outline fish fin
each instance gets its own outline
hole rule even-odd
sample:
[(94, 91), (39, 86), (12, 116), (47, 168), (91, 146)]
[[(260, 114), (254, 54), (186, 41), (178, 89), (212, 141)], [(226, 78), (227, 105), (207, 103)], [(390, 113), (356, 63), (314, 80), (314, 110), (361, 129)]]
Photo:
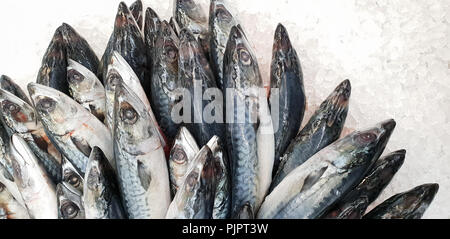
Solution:
[(142, 162), (138, 160), (137, 163), (138, 171), (138, 175), (142, 186), (146, 191), (149, 187), (151, 182), (151, 175), (147, 173), (146, 167)]
[(89, 157), (92, 149), (88, 143), (87, 141), (82, 138), (77, 137), (73, 136), (70, 136), (71, 140), (77, 148), (79, 150), (87, 157)]
[(329, 166), (325, 166), (320, 169), (313, 172), (306, 177), (303, 184), (302, 188), (300, 192), (301, 193), (311, 188), (321, 177), (328, 167)]

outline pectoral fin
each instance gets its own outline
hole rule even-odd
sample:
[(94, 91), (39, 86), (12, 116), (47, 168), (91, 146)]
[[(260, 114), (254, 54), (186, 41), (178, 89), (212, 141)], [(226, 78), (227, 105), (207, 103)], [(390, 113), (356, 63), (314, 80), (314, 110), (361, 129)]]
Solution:
[(147, 173), (147, 171), (146, 167), (143, 163), (138, 160), (137, 164), (138, 170), (138, 176), (139, 176), (142, 187), (146, 190), (149, 188), (151, 181), (151, 175)]

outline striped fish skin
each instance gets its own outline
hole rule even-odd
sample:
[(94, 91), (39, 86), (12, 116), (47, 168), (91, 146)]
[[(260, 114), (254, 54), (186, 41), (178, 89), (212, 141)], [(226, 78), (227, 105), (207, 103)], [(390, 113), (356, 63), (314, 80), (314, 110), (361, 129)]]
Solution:
[(15, 83), (11, 78), (5, 75), (1, 75), (0, 78), (0, 89), (2, 89), (11, 93), (18, 97), (22, 100), (29, 104), (31, 104), (29, 99), (25, 93), (20, 87), (20, 86)]
[(85, 213), (83, 203), (81, 198), (82, 196), (80, 192), (69, 184), (65, 182), (62, 182), (57, 185), (56, 189), (56, 193), (58, 201), (58, 219), (85, 219)]
[(87, 167), (86, 174), (84, 179), (83, 196), (82, 195), (86, 219), (121, 219), (126, 218), (124, 209), (123, 208), (118, 184), (116, 174), (106, 158), (100, 148), (94, 147), (91, 153)]
[(11, 137), (10, 151), (11, 153), (11, 161), (14, 171), (14, 180), (20, 193), (31, 218), (34, 219), (58, 219), (57, 206), (57, 202), (55, 190), (55, 186), (48, 177), (44, 169), (40, 166), (38, 161), (28, 146), (25, 140), (16, 134)]
[(284, 153), (291, 142), (299, 131), (303, 118), (306, 104), (306, 100), (303, 82), (303, 75), (299, 58), (296, 51), (293, 47), (289, 38), (287, 31), (283, 25), (279, 24), (276, 29), (274, 39), (270, 78), (271, 76), (271, 89), (278, 89), (278, 95), (271, 94), (270, 101), (270, 108), (277, 101), (278, 115), (272, 114), (272, 119), (277, 130), (275, 130), (275, 149), (274, 174), (280, 164), (280, 158)]
[(154, 64), (152, 70), (151, 95), (151, 103), (155, 113), (156, 119), (164, 134), (167, 138), (169, 144), (172, 144), (180, 126), (181, 125), (174, 122), (171, 115), (174, 107), (178, 102), (181, 95), (178, 91), (178, 88), (181, 87), (178, 77), (178, 52), (179, 40), (167, 22), (163, 21), (160, 26), (160, 30), (156, 38), (155, 47), (155, 53)]
[(175, 138), (174, 144), (171, 150), (169, 160), (169, 170), (171, 189), (172, 195), (176, 195), (177, 190), (181, 186), (184, 181), (184, 178), (187, 171), (192, 164), (194, 158), (200, 150), (195, 140), (187, 128), (181, 127)]
[[(140, 30), (134, 18), (131, 14), (127, 6), (123, 1), (119, 5), (115, 20), (114, 29), (110, 37), (105, 51), (101, 59), (99, 67), (99, 72), (106, 89), (106, 83), (108, 71), (108, 67), (114, 51), (118, 52), (126, 61), (130, 65), (134, 72), (138, 77), (145, 90), (149, 89), (148, 85), (149, 83), (147, 71), (147, 60), (145, 43)], [(146, 92), (148, 97), (150, 92)]]
[(33, 107), (18, 97), (10, 93), (0, 89), (0, 104), (1, 120), (3, 125), (6, 129), (8, 135), (18, 134), (20, 136), (26, 141), (31, 149), (54, 182), (57, 182), (61, 180), (61, 155), (49, 140), (44, 131), (41, 123), (37, 121), (35, 112)]
[(425, 184), (416, 187), (408, 191), (394, 195), (379, 205), (363, 216), (363, 219), (421, 219), (423, 215), (430, 205), (439, 189), (439, 184)]
[(350, 81), (345, 80), (336, 88), (320, 106), (305, 126), (291, 142), (282, 158), (278, 169), (273, 179), (270, 191), (276, 186), (293, 170), (304, 163), (316, 153), (338, 139), (344, 126), (348, 111), (349, 102), (351, 91), (351, 86)]
[(81, 176), (84, 176), (86, 166), (90, 152), (93, 146), (99, 146), (104, 152), (111, 164), (115, 167), (113, 154), (111, 133), (104, 124), (100, 121), (86, 109), (68, 96), (60, 92), (48, 87), (34, 83), (29, 83), (28, 89), (36, 110), (39, 121), (43, 124), (46, 134), (55, 146), (74, 166)]
[(64, 46), (66, 53), (66, 60), (71, 59), (77, 62), (82, 65), (88, 69), (92, 72), (97, 72), (99, 65), (99, 60), (96, 54), (88, 43), (73, 27), (66, 23), (64, 23), (58, 28), (63, 38)]
[(131, 4), (129, 9), (135, 20), (139, 29), (142, 29), (143, 27), (143, 4), (141, 0), (138, 0)]
[(258, 214), (258, 218), (263, 219), (300, 219), (317, 218), (321, 217), (344, 195), (358, 184), (374, 162), (376, 161), (383, 151), (395, 126), (395, 120), (388, 120), (378, 124), (373, 128), (362, 131), (356, 131), (328, 146), (316, 154), (306, 162), (291, 172), (266, 198)]
[(65, 80), (67, 74), (66, 70), (67, 66), (67, 61), (66, 50), (64, 44), (64, 38), (59, 27), (55, 32), (53, 37), (43, 57), (40, 69), (39, 70), (36, 82), (43, 85), (51, 87), (68, 95), (69, 95), (69, 89), (67, 81)]
[[(188, 128), (196, 140), (199, 145), (205, 145), (215, 135), (223, 138), (225, 126), (221, 121), (224, 119), (220, 116), (219, 112), (223, 112), (222, 104), (216, 104), (215, 114), (217, 114), (218, 120), (214, 119), (213, 122), (207, 122), (207, 118), (203, 117), (208, 106), (213, 103), (213, 99), (205, 100), (204, 96), (199, 102), (195, 97), (196, 95), (195, 88), (197, 84), (200, 89), (200, 86), (205, 97), (207, 90), (218, 89), (211, 69), (203, 51), (193, 34), (187, 29), (183, 29), (180, 34), (179, 60), (178, 61), (179, 65), (178, 78), (183, 87), (190, 92), (191, 100), (191, 117), (190, 122), (184, 122), (184, 126)], [(199, 119), (201, 119), (201, 123), (197, 123)]]
[(221, 90), (223, 87), (223, 60), (226, 46), (229, 38), (229, 34), (233, 26), (237, 25), (237, 21), (235, 20), (233, 16), (227, 8), (226, 3), (222, 0), (212, 0), (210, 6), (209, 22), (210, 42), (210, 53), (211, 65), (214, 72), (215, 77), (218, 86)]
[(105, 118), (106, 111), (105, 106), (105, 90), (101, 82), (94, 73), (79, 63), (68, 58), (67, 79), (69, 86), (69, 90), (72, 98), (88, 110), (94, 115), (102, 122), (104, 122)]
[(19, 203), (8, 190), (6, 186), (0, 182), (0, 219), (29, 219), (30, 217), (26, 208)]
[(388, 184), (389, 184), (396, 173), (400, 168), (404, 162), (406, 151), (404, 150), (400, 150), (391, 153), (382, 158), (380, 158), (362, 181), (356, 188), (352, 190), (331, 209), (324, 217), (329, 219), (333, 218), (338, 219), (360, 219), (364, 214), (368, 206), (377, 199), (377, 198)]
[(73, 189), (78, 191), (81, 194), (83, 192), (83, 188), (84, 180), (83, 178), (75, 168), (70, 161), (63, 157), (62, 162), (61, 168), (62, 172), (62, 179), (61, 181), (73, 187)]
[(198, 153), (195, 157), (191, 165), (186, 174), (185, 179), (174, 199), (170, 205), (166, 217), (168, 219), (211, 219), (214, 205), (214, 199), (216, 183), (216, 178), (214, 164), (215, 164), (211, 150), (206, 144)]
[(207, 57), (209, 56), (209, 41), (208, 22), (208, 18), (205, 11), (200, 4), (197, 3), (196, 0), (175, 0), (174, 7), (174, 13), (173, 15), (178, 24), (181, 29), (186, 29), (193, 33), (195, 37), (198, 41)]
[(216, 186), (214, 200), (214, 206), (212, 214), (212, 219), (227, 219), (230, 217), (231, 209), (231, 186), (230, 169), (226, 153), (223, 149), (222, 143), (219, 137), (215, 136), (206, 145), (211, 149), (214, 161), (214, 166), (216, 177)]
[(160, 139), (158, 136), (158, 130), (155, 125), (143, 102), (125, 85), (121, 85), (116, 86), (115, 109), (114, 150), (116, 161), (119, 185), (124, 205), (127, 215), (131, 219), (164, 218), (171, 199), (167, 163)]
[[(268, 103), (256, 58), (240, 25), (232, 28), (224, 57), (224, 96), (226, 104), (226, 116), (227, 146), (231, 163), (232, 193), (232, 209), (231, 218), (241, 217), (242, 212), (252, 212), (252, 215), (245, 216), (253, 219), (270, 185), (274, 158), (274, 138), (271, 118), (268, 108)], [(228, 89), (235, 90), (231, 100), (227, 94)]]

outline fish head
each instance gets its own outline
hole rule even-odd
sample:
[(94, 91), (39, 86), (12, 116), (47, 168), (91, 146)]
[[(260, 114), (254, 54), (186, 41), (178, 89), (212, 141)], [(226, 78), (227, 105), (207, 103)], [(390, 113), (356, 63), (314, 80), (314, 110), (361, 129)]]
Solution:
[(337, 142), (336, 146), (340, 148), (341, 152), (344, 157), (337, 157), (336, 161), (332, 164), (341, 169), (346, 170), (361, 167), (366, 169), (376, 161), (383, 151), (396, 125), (395, 121), (393, 119), (387, 120), (378, 124), (374, 127), (363, 131), (356, 131)]
[(351, 95), (351, 84), (349, 80), (345, 80), (336, 87), (336, 88), (327, 98), (320, 106), (319, 108), (311, 119), (309, 125), (315, 129), (323, 128), (328, 131), (331, 137), (339, 137), (344, 126), (348, 111), (350, 97)]
[(133, 155), (139, 155), (159, 149), (162, 145), (159, 136), (156, 122), (153, 121), (146, 107), (136, 94), (131, 91), (125, 84), (119, 84), (116, 88), (115, 96), (114, 115), (114, 132), (115, 138), (124, 150)]
[[(233, 15), (231, 13), (227, 8), (222, 0), (213, 0), (215, 1), (211, 1), (210, 8), (210, 22), (212, 19), (216, 25), (220, 28), (218, 29), (232, 29), (230, 28), (238, 23), (234, 20), (234, 19)], [(229, 33), (225, 33), (223, 34), (227, 34)]]
[(35, 179), (39, 177), (38, 174), (42, 174), (42, 169), (35, 170), (40, 165), (36, 165), (37, 160), (34, 154), (28, 146), (27, 142), (21, 137), (17, 134), (13, 134), (10, 139), (10, 153), (9, 158), (12, 166), (14, 177), (14, 181), (20, 190), (21, 189), (28, 188), (27, 193), (22, 195), (24, 199), (32, 197), (39, 193), (33, 190), (40, 190), (40, 187), (36, 187), (35, 184), (36, 184)]
[(62, 170), (62, 181), (70, 185), (74, 188), (79, 192), (83, 192), (83, 179), (81, 176), (72, 164), (67, 158), (63, 157), (61, 166)]
[(63, 23), (58, 29), (61, 33), (63, 38), (66, 43), (71, 44), (75, 44), (78, 42), (83, 41), (82, 37), (79, 35), (73, 27), (66, 23)]
[(81, 121), (85, 114), (90, 114), (86, 109), (85, 112), (79, 110), (85, 108), (81, 107), (68, 96), (61, 92), (52, 88), (42, 85), (34, 83), (28, 83), (28, 90), (35, 106), (36, 112), (40, 120), (48, 129), (48, 130), (57, 135), (63, 135), (69, 132), (65, 132), (71, 129), (70, 126), (73, 120)]
[(150, 7), (146, 9), (145, 20), (145, 27), (144, 25), (145, 36), (148, 37), (150, 33), (155, 34), (159, 31), (161, 22), (158, 14)]
[(259, 69), (257, 60), (248, 40), (240, 25), (232, 27), (224, 56), (224, 70), (230, 74), (229, 79), (236, 88), (241, 88), (246, 89), (254, 87), (262, 87), (263, 82), (262, 81)]
[(429, 184), (426, 184), (416, 187), (405, 194), (406, 196), (404, 202), (404, 208), (413, 208), (416, 210), (416, 214), (418, 214), (422, 215), (429, 206), (433, 200), (439, 189), (439, 184), (433, 183)]
[(295, 78), (302, 74), (301, 69), (300, 62), (297, 54), (294, 48), (291, 43), (288, 33), (285, 27), (281, 24), (279, 24), (276, 29), (274, 39), (272, 54), (271, 73), (271, 88), (280, 88), (284, 78), (294, 77)]
[[(128, 63), (119, 52), (115, 51), (114, 50), (108, 66), (107, 83), (110, 88), (108, 90), (112, 90), (117, 83), (118, 79), (125, 84), (129, 86), (134, 85), (140, 85), (140, 81), (139, 78)], [(108, 76), (112, 77), (110, 80)]]
[(135, 25), (137, 28), (137, 23), (126, 4), (124, 2), (120, 2), (118, 8), (118, 9), (115, 20), (114, 28), (117, 29), (124, 28), (131, 24), (131, 25)]
[(212, 82), (214, 78), (213, 74), (210, 68), (209, 63), (205, 56), (205, 55), (201, 46), (193, 34), (189, 29), (184, 28), (180, 33), (179, 59), (178, 58), (179, 69), (179, 78), (187, 80), (182, 81), (183, 84), (188, 84), (192, 85), (195, 80), (200, 80), (205, 82), (205, 84), (213, 84), (216, 82)]
[[(84, 184), (83, 197), (85, 201), (85, 205), (87, 204), (91, 205), (99, 198), (104, 196), (105, 187), (104, 176), (104, 168), (103, 164), (107, 163), (107, 159), (101, 149), (95, 146), (92, 150), (86, 169), (85, 179)], [(87, 201), (93, 201), (88, 203)]]
[(74, 188), (69, 184), (64, 182), (58, 184), (56, 188), (56, 192), (59, 217), (63, 219), (85, 219), (84, 209), (81, 200), (81, 194)]
[(67, 75), (67, 79), (69, 86), (70, 93), (76, 98), (81, 98), (82, 96), (76, 94), (80, 93), (84, 94), (88, 94), (95, 88), (100, 84), (101, 84), (96, 75), (88, 69), (79, 63), (71, 59), (68, 59)]
[[(187, 171), (184, 182), (182, 185), (183, 194), (186, 198), (190, 198), (195, 199), (190, 203), (201, 203), (199, 202), (193, 202), (196, 200), (201, 200), (205, 198), (204, 195), (199, 194), (214, 194), (212, 187), (215, 183), (215, 177), (213, 164), (212, 153), (208, 146), (205, 145), (196, 155)], [(205, 189), (210, 189), (209, 191)]]
[(185, 174), (187, 169), (195, 156), (198, 152), (199, 148), (193, 136), (186, 127), (182, 126), (179, 130), (175, 138), (174, 146), (172, 148), (170, 152), (169, 163), (172, 173), (181, 177)]
[(208, 20), (205, 12), (200, 5), (195, 2), (195, 0), (175, 0), (174, 15), (181, 28), (188, 28), (196, 35), (205, 33), (209, 29), (207, 28)]
[(33, 107), (18, 97), (0, 88), (0, 111), (3, 117), (3, 123), (15, 132), (20, 133), (26, 133), (30, 131), (30, 129), (36, 129), (36, 120), (35, 113)]
[[(406, 150), (399, 150), (394, 152), (393, 152), (382, 158), (376, 161), (374, 167), (371, 171), (372, 172), (364, 181), (365, 183), (360, 184), (365, 186), (369, 191), (374, 188), (380, 187), (380, 185), (387, 185), (391, 180), (399, 169), (403, 164), (405, 158)], [(368, 181), (365, 180), (368, 178), (372, 179)]]

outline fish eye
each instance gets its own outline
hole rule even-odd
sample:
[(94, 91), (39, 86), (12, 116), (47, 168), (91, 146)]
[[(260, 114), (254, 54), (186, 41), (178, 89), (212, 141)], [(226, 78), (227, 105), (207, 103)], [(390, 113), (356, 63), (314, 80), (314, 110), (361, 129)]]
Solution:
[(82, 75), (77, 71), (73, 69), (72, 69), (67, 72), (67, 78), (69, 82), (80, 82), (84, 80), (84, 76)]
[(76, 204), (71, 201), (67, 200), (65, 200), (62, 202), (61, 209), (61, 213), (64, 219), (71, 219), (75, 218), (80, 210), (80, 209)]
[(71, 175), (70, 175), (67, 181), (68, 181), (68, 183), (75, 187), (78, 187), (80, 185), (80, 181), (82, 181), (76, 176), (78, 175), (73, 174)]
[(245, 65), (249, 65), (253, 62), (252, 61), (250, 54), (247, 50), (243, 49), (241, 49), (239, 53), (239, 57), (241, 62), (243, 62), (241, 63)]
[(174, 162), (178, 164), (182, 164), (186, 163), (187, 159), (187, 157), (184, 151), (181, 147), (177, 145), (172, 152), (172, 155), (171, 153), (170, 158), (172, 158)]
[(165, 54), (169, 59), (173, 61), (177, 59), (178, 58), (178, 54), (176, 50), (172, 47), (168, 47), (170, 48), (166, 49)]
[(3, 110), (7, 112), (10, 112), (11, 114), (15, 114), (19, 112), (20, 111), (20, 107), (16, 104), (12, 102), (8, 101), (5, 101), (3, 105)]
[(188, 191), (192, 191), (194, 188), (197, 182), (197, 180), (198, 176), (199, 176), (197, 172), (192, 172), (194, 173), (189, 174), (187, 178), (186, 179), (187, 186), (186, 190)]
[(132, 124), (136, 123), (138, 119), (138, 115), (136, 111), (132, 108), (130, 107), (126, 107), (128, 108), (122, 108), (120, 112), (120, 116), (123, 121), (127, 124)]
[(108, 75), (107, 83), (106, 87), (109, 89), (115, 89), (116, 86), (120, 84), (121, 80), (121, 79), (120, 75), (114, 72)]
[(56, 103), (53, 99), (46, 97), (42, 99), (37, 103), (37, 109), (39, 109), (41, 111), (51, 112), (52, 111), (55, 109)]
[(367, 132), (369, 133), (363, 133), (359, 135), (357, 139), (361, 144), (365, 144), (369, 143), (373, 141), (378, 137), (373, 133)]

